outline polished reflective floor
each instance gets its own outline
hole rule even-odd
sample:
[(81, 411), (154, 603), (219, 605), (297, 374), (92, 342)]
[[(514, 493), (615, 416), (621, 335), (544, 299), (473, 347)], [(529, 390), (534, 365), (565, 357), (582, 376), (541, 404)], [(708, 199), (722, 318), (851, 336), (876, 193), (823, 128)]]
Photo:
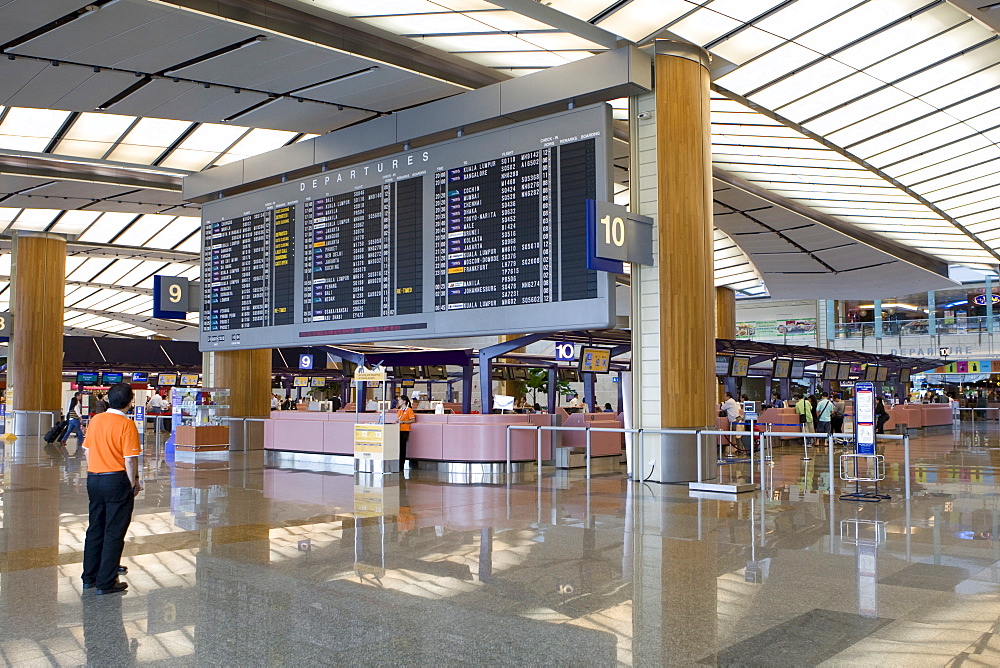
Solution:
[[(809, 666), (813, 665), (964, 666), (1000, 664), (1000, 429), (995, 424), (913, 433), (912, 499), (905, 500), (901, 445), (886, 445), (887, 478), (882, 488), (893, 498), (877, 503), (839, 501), (844, 482), (830, 495), (826, 449), (813, 449), (805, 462), (801, 444), (776, 447), (759, 492), (737, 496), (695, 496), (684, 487), (628, 482), (621, 473), (601, 473), (588, 482), (581, 471), (546, 470), (540, 481), (531, 473), (512, 481), (416, 471), (401, 476), (357, 477), (345, 470), (308, 470), (267, 466), (261, 453), (231, 454), (229, 469), (193, 470), (176, 465), (150, 444), (144, 462), (147, 489), (139, 499), (125, 550), (127, 594), (101, 597), (82, 589), (80, 574), (86, 518), (86, 482), (72, 440), (68, 449), (44, 448), (27, 439), (5, 445), (0, 470), (0, 662), (10, 665), (123, 665), (155, 662), (172, 665), (451, 665), (455, 664)], [(747, 463), (722, 467), (723, 474), (747, 478)]]

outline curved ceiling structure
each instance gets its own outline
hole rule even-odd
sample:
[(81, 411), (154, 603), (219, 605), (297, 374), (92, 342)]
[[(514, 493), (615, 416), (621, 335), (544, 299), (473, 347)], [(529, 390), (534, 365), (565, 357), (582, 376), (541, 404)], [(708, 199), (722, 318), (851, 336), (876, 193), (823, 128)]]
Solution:
[[(1000, 260), (1000, 22), (1000, 7), (963, 0), (552, 0), (265, 0), (201, 2), (197, 0), (0, 0), (0, 236), (20, 229), (68, 234), (73, 242), (67, 268), (66, 327), (92, 334), (182, 337), (198, 323), (178, 324), (152, 319), (151, 276), (162, 273), (198, 278), (198, 205), (180, 199), (180, 177), (491, 83), (581, 59), (631, 42), (643, 46), (658, 36), (695, 42), (713, 53), (712, 143), (716, 175), (715, 281), (749, 295), (790, 295), (808, 288), (814, 297), (830, 276), (848, 286), (855, 276), (892, 275), (909, 286), (934, 278), (919, 257), (993, 271)], [(616, 200), (628, 202), (628, 144), (616, 143)], [(613, 101), (619, 140), (629, 133), (627, 100)], [(7, 297), (10, 254), (0, 256), (0, 309)]]

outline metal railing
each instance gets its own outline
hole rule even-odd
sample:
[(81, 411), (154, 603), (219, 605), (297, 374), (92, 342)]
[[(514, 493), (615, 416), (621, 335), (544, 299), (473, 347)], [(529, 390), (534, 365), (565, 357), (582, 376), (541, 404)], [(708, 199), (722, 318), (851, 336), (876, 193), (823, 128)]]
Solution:
[[(961, 421), (962, 417), (962, 413), (969, 413), (972, 422), (975, 423), (978, 415), (980, 421), (1000, 420), (1000, 408), (958, 408), (952, 409), (958, 414), (957, 416)], [(990, 416), (992, 411), (992, 418)]]
[[(589, 432), (630, 433), (639, 435), (638, 460), (632, 457), (633, 465), (637, 460), (640, 466), (638, 476), (633, 470), (633, 481), (643, 481), (645, 445), (644, 434), (659, 434), (694, 435), (697, 465), (697, 482), (702, 482), (704, 478), (702, 450), (702, 436), (751, 436), (751, 445), (749, 452), (750, 485), (755, 484), (754, 467), (754, 439), (761, 443), (761, 455), (758, 459), (760, 467), (760, 480), (764, 480), (763, 438), (777, 436), (802, 437), (804, 441), (808, 460), (808, 439), (827, 441), (829, 473), (828, 490), (832, 495), (834, 487), (833, 483), (835, 439), (853, 439), (853, 434), (842, 433), (792, 432), (777, 432), (769, 431), (753, 432), (729, 430), (614, 428), (539, 426), (535, 425), (506, 425), (506, 462), (507, 484), (510, 485), (512, 464), (511, 445), (511, 431), (518, 430), (536, 432), (536, 457), (537, 475), (540, 481), (543, 466), (542, 449), (542, 431), (587, 431), (585, 450), (587, 479), (591, 479), (591, 438)], [(906, 499), (911, 498), (910, 468), (910, 440), (908, 435), (879, 434), (876, 441), (902, 441), (904, 452), (904, 494)]]

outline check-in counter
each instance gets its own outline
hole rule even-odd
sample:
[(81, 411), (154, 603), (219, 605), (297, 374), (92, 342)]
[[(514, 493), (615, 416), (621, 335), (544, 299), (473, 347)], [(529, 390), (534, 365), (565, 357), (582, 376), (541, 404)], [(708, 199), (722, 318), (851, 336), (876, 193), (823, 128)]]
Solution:
[[(765, 425), (772, 425), (770, 430), (774, 432), (797, 432), (802, 430), (803, 425), (800, 424), (798, 416), (794, 408), (777, 408), (774, 407), (763, 410), (757, 423)], [(792, 436), (780, 436), (779, 439), (786, 440), (796, 438)]]
[[(407, 455), (413, 459), (450, 462), (497, 462), (506, 460), (507, 425), (550, 426), (553, 417), (546, 414), (470, 414), (450, 415), (420, 414), (412, 426), (407, 448)], [(271, 450), (351, 456), (353, 452), (353, 431), (355, 423), (378, 423), (378, 413), (312, 412), (282, 411), (271, 413), (271, 419), (264, 423), (264, 449)], [(529, 430), (512, 430), (511, 435), (511, 461), (532, 461), (536, 459), (536, 432)], [(552, 431), (544, 431), (542, 435), (543, 459), (552, 459)], [(396, 423), (396, 412), (386, 413), (386, 423)]]
[(947, 404), (900, 404), (890, 409), (890, 419), (885, 426), (885, 431), (894, 430), (898, 423), (905, 423), (910, 429), (940, 426), (951, 426), (953, 417), (951, 406)]
[[(568, 414), (562, 426), (569, 427), (585, 427), (619, 429), (623, 427), (622, 421), (612, 413), (605, 413), (576, 413)], [(620, 455), (624, 447), (624, 433), (591, 432), (591, 456), (599, 456)], [(586, 447), (586, 433), (582, 431), (563, 431), (561, 435), (561, 446), (583, 449)]]

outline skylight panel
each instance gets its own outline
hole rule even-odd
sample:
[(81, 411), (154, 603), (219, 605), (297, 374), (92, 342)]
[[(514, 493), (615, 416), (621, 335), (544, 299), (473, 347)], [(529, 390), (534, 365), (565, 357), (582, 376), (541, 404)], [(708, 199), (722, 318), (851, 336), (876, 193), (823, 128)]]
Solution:
[(166, 226), (152, 238), (144, 244), (145, 247), (154, 248), (171, 249), (201, 227), (201, 222), (199, 218), (187, 216), (180, 216)]
[[(796, 38), (797, 43), (818, 52), (826, 54), (855, 40), (861, 35), (865, 35), (877, 30), (927, 4), (927, 0), (881, 0), (877, 2), (866, 2)], [(815, 2), (809, 4), (815, 7)]]
[(834, 17), (863, 3), (866, 0), (823, 0), (823, 2), (796, 2), (755, 23), (759, 28), (786, 39), (792, 39), (828, 21)]
[(745, 94), (757, 88), (773, 81), (819, 58), (821, 54), (797, 44), (789, 42), (719, 78), (716, 83), (726, 89), (739, 94)]
[[(830, 139), (835, 131), (846, 128), (848, 132), (855, 131), (855, 136), (871, 136), (860, 134), (866, 131), (858, 128), (878, 116), (883, 120), (876, 126), (880, 130), (870, 130), (871, 134), (898, 124), (912, 120), (917, 116), (932, 110), (927, 105), (914, 100), (905, 93), (890, 87), (873, 93), (840, 108), (809, 121), (809, 129)], [(910, 108), (899, 108), (910, 103)]]
[(778, 113), (793, 120), (802, 121), (830, 110), (834, 107), (861, 96), (874, 90), (883, 84), (877, 80), (863, 73), (857, 73), (828, 86), (802, 99), (777, 109)]
[(159, 261), (144, 261), (139, 264), (131, 271), (120, 278), (116, 283), (124, 286), (134, 286), (153, 275), (157, 274), (166, 263)]
[(109, 212), (104, 214), (99, 218), (80, 236), (79, 241), (97, 243), (108, 243), (125, 228), (125, 226), (138, 216), (133, 213)]
[(590, 56), (591, 54), (584, 52), (523, 51), (519, 52), (494, 52), (464, 53), (463, 57), (474, 62), (491, 67), (552, 67)]
[(218, 160), (216, 164), (225, 164), (232, 161), (246, 158), (279, 148), (284, 145), (297, 134), (289, 131), (262, 129), (253, 129), (246, 135), (224, 156)]
[(193, 234), (193, 235), (173, 248), (175, 250), (183, 252), (200, 253), (201, 251), (201, 242), (202, 244), (201, 234)]
[(1000, 147), (991, 146), (949, 159), (924, 168), (909, 172), (902, 172), (904, 168), (890, 167), (885, 170), (887, 174), (901, 179), (906, 183), (915, 185), (923, 181), (930, 180), (936, 177), (984, 162), (997, 160), (1000, 156)]
[(71, 112), (42, 109), (10, 107), (0, 126), (0, 148), (36, 152), (42, 152), (69, 116)]
[(10, 229), (29, 231), (42, 231), (46, 229), (61, 211), (57, 209), (24, 209), (12, 224)]
[(101, 214), (100, 212), (90, 211), (69, 210), (64, 212), (63, 216), (54, 224), (50, 230), (53, 233), (72, 235), (79, 235), (91, 225)]
[(121, 258), (116, 260), (102, 271), (92, 280), (96, 282), (112, 285), (117, 284), (120, 278), (139, 265), (141, 261), (127, 258)]
[(637, 42), (694, 9), (694, 5), (684, 0), (634, 0), (620, 8), (596, 25), (613, 33)]
[(670, 31), (687, 40), (700, 45), (705, 45), (742, 26), (742, 22), (708, 9), (699, 9), (670, 26)]
[(461, 11), (484, 9), (496, 9), (495, 5), (479, 0), (367, 0), (362, 3), (355, 0), (313, 0), (316, 5), (346, 16), (356, 17), (364, 16), (403, 14), (436, 13), (446, 9)]
[[(945, 3), (918, 14), (907, 21), (903, 21), (835, 54), (836, 59), (858, 69), (862, 69), (872, 66), (877, 62), (910, 49), (918, 44), (970, 20), (967, 15)], [(860, 26), (857, 31), (849, 35), (843, 35), (846, 44), (871, 31), (873, 26)], [(870, 3), (875, 11), (882, 9), (881, 5), (892, 4), (884, 2)], [(862, 12), (861, 7), (853, 12)], [(918, 3), (926, 6), (926, 1)], [(941, 53), (953, 53), (954, 50)]]
[(968, 154), (979, 149), (986, 148), (993, 145), (984, 137), (977, 134), (960, 140), (956, 140), (933, 149), (917, 154), (910, 158), (886, 165), (882, 170), (886, 173), (894, 176), (911, 172), (938, 164), (946, 160)]
[(937, 62), (949, 55), (963, 51), (983, 41), (989, 36), (980, 25), (970, 22), (912, 47), (888, 59), (867, 68), (867, 73), (885, 82), (891, 82)]
[(248, 132), (248, 128), (230, 125), (205, 123), (201, 125), (190, 134), (177, 148), (182, 149), (219, 153), (229, 148), (241, 137)]
[(711, 52), (735, 64), (740, 65), (782, 44), (783, 40), (779, 37), (755, 27), (748, 27), (722, 42), (712, 47)]
[[(976, 48), (950, 59), (922, 72), (918, 72), (894, 84), (897, 88), (914, 96), (921, 96), (929, 103), (940, 106), (968, 96), (997, 84), (1000, 77), (997, 72), (1000, 67), (1000, 43), (995, 42)], [(968, 90), (967, 94), (948, 94), (945, 90), (954, 87), (959, 89)], [(940, 92), (944, 92), (944, 100), (937, 97)]]
[[(852, 124), (846, 124), (834, 131), (824, 133), (823, 128), (841, 124), (853, 115), (866, 113), (865, 98), (829, 115), (833, 118), (821, 117), (809, 123), (809, 128), (825, 137), (836, 145), (849, 147), (856, 156), (866, 157), (867, 151), (857, 152), (852, 145), (863, 142), (880, 134), (911, 123), (921, 117), (936, 112), (933, 108), (920, 100), (910, 100), (899, 105), (880, 111), (877, 107), (870, 111), (875, 112), (871, 117), (862, 119)], [(918, 140), (920, 135), (911, 133), (909, 140)]]
[(151, 164), (193, 124), (187, 121), (150, 118), (143, 118), (122, 140), (118, 147), (113, 150), (108, 159), (114, 161), (142, 164)]
[(145, 214), (133, 223), (122, 233), (113, 240), (116, 245), (131, 246), (141, 246), (164, 228), (176, 216), (161, 214)]
[(585, 21), (589, 21), (608, 9), (611, 5), (616, 4), (617, 0), (551, 0), (544, 3), (555, 9)]
[(897, 147), (908, 142), (925, 136), (954, 124), (954, 119), (942, 113), (936, 113), (913, 122), (907, 123), (903, 126), (872, 138), (855, 145), (847, 145), (846, 148), (854, 154), (860, 156), (873, 155), (889, 149)]

